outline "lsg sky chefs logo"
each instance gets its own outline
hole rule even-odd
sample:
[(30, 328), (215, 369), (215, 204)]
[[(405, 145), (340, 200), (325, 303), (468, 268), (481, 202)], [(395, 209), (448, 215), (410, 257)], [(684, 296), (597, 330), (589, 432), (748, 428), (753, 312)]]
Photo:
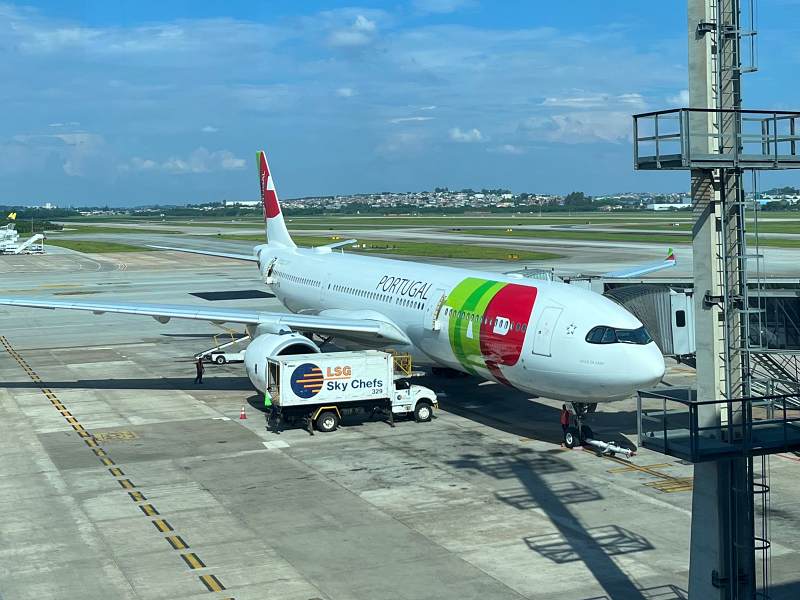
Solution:
[(318, 366), (312, 363), (305, 363), (295, 368), (291, 376), (291, 385), (293, 393), (298, 397), (306, 399), (311, 398), (318, 394), (322, 388), (324, 383), (324, 379), (322, 371)]

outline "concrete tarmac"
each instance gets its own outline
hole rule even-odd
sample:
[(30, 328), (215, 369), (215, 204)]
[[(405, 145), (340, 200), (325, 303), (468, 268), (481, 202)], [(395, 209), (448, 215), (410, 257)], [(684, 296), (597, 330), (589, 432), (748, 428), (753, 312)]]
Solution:
[[(145, 317), (0, 307), (0, 599), (245, 599), (315, 600), (440, 599), (677, 600), (686, 598), (692, 467), (643, 449), (629, 461), (559, 447), (558, 403), (469, 378), (421, 380), (439, 393), (442, 409), (432, 423), (349, 420), (337, 433), (311, 435), (294, 428), (279, 435), (266, 431), (262, 402), (238, 365), (208, 366), (203, 385), (194, 384), (193, 354), (213, 345), (220, 328), (208, 323), (172, 320), (167, 326)], [(188, 304), (282, 310), (274, 299), (207, 301), (193, 293), (264, 290), (252, 265), (168, 252), (86, 256), (67, 252), (45, 256), (0, 257), (4, 294)], [(775, 600), (800, 596), (796, 566), (800, 557), (800, 492), (794, 484), (800, 470), (797, 456), (772, 457), (772, 574)], [(633, 400), (602, 405), (591, 422), (597, 436), (631, 445), (635, 428)], [(671, 364), (668, 381), (680, 385), (693, 380), (691, 369)], [(248, 419), (237, 419), (244, 406)]]

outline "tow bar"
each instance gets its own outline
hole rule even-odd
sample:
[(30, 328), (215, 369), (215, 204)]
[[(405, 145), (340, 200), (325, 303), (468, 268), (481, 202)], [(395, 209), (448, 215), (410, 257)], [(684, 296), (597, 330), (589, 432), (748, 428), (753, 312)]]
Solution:
[(599, 451), (601, 454), (613, 456), (617, 454), (623, 454), (626, 458), (630, 458), (634, 453), (634, 451), (630, 449), (621, 447), (611, 442), (605, 442), (593, 439), (587, 439), (582, 443), (586, 446), (591, 447)]

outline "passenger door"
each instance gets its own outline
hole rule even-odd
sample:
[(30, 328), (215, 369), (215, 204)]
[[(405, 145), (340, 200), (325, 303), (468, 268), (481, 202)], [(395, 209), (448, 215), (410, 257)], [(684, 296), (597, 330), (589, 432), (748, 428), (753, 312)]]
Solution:
[(544, 356), (551, 356), (551, 348), (552, 340), (556, 325), (563, 310), (562, 308), (550, 306), (544, 309), (536, 325), (533, 338), (532, 350), (533, 354)]
[(431, 295), (428, 305), (424, 313), (424, 330), (436, 331), (440, 328), (439, 317), (447, 296), (445, 290), (441, 288), (436, 288)]

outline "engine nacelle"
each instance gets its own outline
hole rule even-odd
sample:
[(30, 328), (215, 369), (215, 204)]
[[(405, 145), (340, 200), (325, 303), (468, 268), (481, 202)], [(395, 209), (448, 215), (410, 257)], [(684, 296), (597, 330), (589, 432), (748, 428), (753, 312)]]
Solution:
[(266, 389), (266, 373), (267, 359), (287, 355), (313, 353), (319, 353), (321, 349), (308, 338), (298, 333), (289, 333), (287, 334), (262, 334), (253, 339), (246, 349), (244, 359), (247, 375), (256, 389), (263, 393)]

